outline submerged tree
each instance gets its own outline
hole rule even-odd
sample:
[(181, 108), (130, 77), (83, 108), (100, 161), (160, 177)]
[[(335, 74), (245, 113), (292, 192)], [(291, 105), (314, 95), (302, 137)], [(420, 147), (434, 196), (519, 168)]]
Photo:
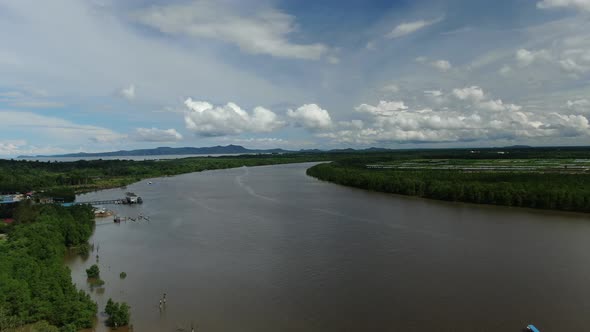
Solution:
[(105, 313), (110, 316), (107, 320), (107, 325), (113, 327), (125, 326), (129, 324), (130, 316), (129, 309), (131, 308), (125, 303), (118, 303), (113, 301), (110, 297), (105, 308)]
[(99, 267), (95, 264), (90, 267), (90, 268), (86, 270), (87, 276), (89, 278), (99, 278), (100, 276), (100, 272)]

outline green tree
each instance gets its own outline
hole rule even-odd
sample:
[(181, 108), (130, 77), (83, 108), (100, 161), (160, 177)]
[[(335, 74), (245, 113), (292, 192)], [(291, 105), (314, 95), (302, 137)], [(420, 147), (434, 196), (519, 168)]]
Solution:
[(100, 272), (99, 267), (95, 264), (88, 269), (86, 269), (87, 277), (90, 278), (99, 278), (100, 276)]
[(107, 325), (113, 327), (118, 327), (128, 325), (130, 320), (130, 311), (129, 313), (130, 307), (125, 303), (119, 303), (112, 301), (110, 297), (105, 308), (105, 313), (110, 316), (107, 320)]

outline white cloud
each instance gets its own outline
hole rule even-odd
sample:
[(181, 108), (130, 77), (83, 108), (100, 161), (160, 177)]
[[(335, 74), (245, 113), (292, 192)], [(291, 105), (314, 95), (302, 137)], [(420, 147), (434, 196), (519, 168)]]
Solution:
[(264, 8), (249, 10), (250, 14), (240, 13), (234, 8), (239, 6), (224, 5), (221, 1), (206, 1), (202, 0), (181, 4), (155, 6), (137, 13), (136, 17), (139, 22), (159, 30), (164, 33), (174, 35), (185, 35), (193, 37), (214, 39), (219, 40), (237, 45), (242, 51), (253, 54), (265, 54), (280, 57), (313, 60), (317, 60), (329, 50), (327, 46), (321, 43), (307, 44), (300, 44), (292, 42), (288, 39), (289, 35), (296, 31), (295, 18), (276, 9), (270, 8)]
[(165, 129), (149, 128), (136, 128), (134, 139), (138, 141), (151, 142), (173, 142), (182, 140), (183, 136), (174, 129), (173, 128), (164, 130)]
[(428, 90), (424, 91), (424, 93), (425, 98), (426, 97), (428, 101), (432, 101), (435, 105), (440, 105), (446, 102), (447, 102), (447, 96), (440, 90)]
[(287, 115), (291, 118), (295, 120), (297, 124), (306, 128), (312, 131), (322, 130), (326, 130), (332, 128), (332, 120), (328, 112), (316, 104), (306, 104), (294, 110), (288, 110)]
[(566, 104), (568, 108), (583, 107), (590, 107), (590, 100), (586, 99), (581, 99), (577, 100), (572, 100), (574, 101), (568, 100)]
[(586, 114), (590, 114), (590, 100), (586, 99), (578, 99), (576, 100), (567, 100), (566, 105), (567, 109), (571, 112)]
[(29, 145), (26, 140), (4, 140), (0, 142), (0, 156), (10, 157), (14, 157), (22, 155), (40, 155), (57, 154), (61, 154), (66, 152), (66, 150), (55, 147), (49, 146), (41, 146)]
[(537, 7), (541, 9), (545, 9), (558, 8), (562, 7), (565, 8), (571, 8), (583, 11), (590, 11), (590, 0), (544, 0), (537, 3)]
[(476, 106), (480, 108), (480, 109), (492, 111), (502, 111), (506, 110), (511, 111), (518, 111), (523, 107), (513, 104), (504, 104), (502, 100), (500, 99), (495, 100), (491, 99), (492, 100), (482, 101), (476, 104)]
[[(441, 90), (428, 90), (423, 93), (428, 97), (442, 98), (431, 107), (412, 107), (402, 101), (389, 101), (381, 100), (377, 105), (361, 104), (355, 109), (370, 116), (366, 121), (354, 126), (348, 123), (340, 123), (334, 131), (318, 135), (334, 142), (347, 144), (402, 143), (416, 143), (467, 142), (476, 141), (483, 142), (499, 140), (509, 141), (527, 139), (566, 137), (590, 137), (590, 128), (587, 117), (578, 114), (568, 115), (527, 111), (524, 107), (510, 103), (506, 103), (499, 99), (491, 99), (479, 86), (453, 89), (454, 99), (445, 99)], [(573, 105), (574, 101), (567, 104)]]
[(132, 84), (127, 87), (123, 88), (119, 91), (120, 96), (128, 100), (134, 100), (136, 96), (135, 84)]
[(478, 101), (483, 99), (484, 97), (484, 93), (482, 89), (480, 87), (476, 86), (472, 86), (458, 89), (460, 88), (453, 89), (453, 95), (457, 98), (461, 100), (467, 100)]
[(486, 100), (486, 95), (480, 87), (476, 86), (470, 86), (472, 87), (459, 88), (453, 89), (453, 94), (456, 98), (460, 100), (468, 103), (467, 105), (481, 110), (494, 111), (518, 111), (523, 107), (513, 104), (506, 104), (500, 99), (490, 99)]
[[(292, 103), (304, 97), (301, 87), (294, 85), (286, 86), (272, 82), (274, 73), (264, 73), (239, 60), (239, 65), (235, 64), (237, 49), (230, 55), (227, 46), (213, 40), (196, 40), (184, 36), (178, 37), (165, 34), (140, 33), (130, 11), (138, 7), (150, 8), (145, 2), (126, 6), (117, 1), (89, 1), (61, 0), (50, 3), (31, 0), (5, 1), (0, 0), (1, 13), (10, 13), (11, 19), (0, 19), (0, 49), (9, 50), (22, 65), (16, 65), (0, 61), (0, 89), (17, 90), (27, 87), (41, 87), (51, 90), (52, 100), (78, 103), (88, 105), (84, 112), (91, 112), (95, 105), (107, 102), (131, 83), (135, 83), (135, 96), (142, 99), (142, 105), (152, 108), (158, 108), (182, 96), (190, 96), (194, 91), (213, 100), (226, 100), (234, 98), (253, 104), (260, 102), (271, 104), (286, 102)], [(142, 110), (137, 107), (125, 111), (131, 116), (137, 116)], [(259, 8), (246, 8), (237, 4), (235, 10), (253, 12)], [(40, 99), (45, 96), (33, 95), (32, 91), (26, 95)], [(79, 116), (78, 110), (70, 109), (69, 113)], [(158, 121), (161, 117), (156, 116), (151, 120)]]
[(284, 122), (279, 120), (277, 115), (273, 112), (263, 107), (256, 107), (250, 114), (234, 103), (230, 102), (223, 106), (216, 106), (204, 101), (194, 101), (191, 97), (185, 101), (185, 105), (188, 109), (184, 116), (186, 127), (197, 134), (203, 136), (215, 136), (236, 135), (244, 133), (251, 133), (270, 132), (284, 126)]
[(550, 57), (547, 50), (530, 51), (525, 49), (519, 49), (516, 53), (516, 58), (520, 66), (524, 67), (530, 65), (535, 62), (545, 60), (549, 60)]
[(425, 93), (424, 94), (428, 96), (435, 97), (441, 97), (443, 94), (443, 92), (439, 90), (427, 90), (423, 92)]
[(590, 71), (590, 65), (585, 65), (579, 64), (576, 60), (569, 58), (558, 61), (562, 70), (568, 73), (576, 75), (577, 74), (583, 74), (589, 71)]
[(24, 140), (3, 140), (5, 141), (0, 141), (0, 156), (11, 156), (15, 155), (20, 154), (21, 149), (25, 144), (26, 146), (26, 141)]
[(449, 61), (445, 60), (436, 60), (431, 63), (432, 66), (440, 71), (445, 72), (451, 69), (452, 67), (452, 66)]
[(359, 112), (371, 114), (377, 116), (390, 116), (395, 114), (396, 112), (401, 111), (408, 109), (408, 108), (403, 101), (380, 101), (378, 105), (374, 106), (367, 104), (361, 104), (354, 109)]
[(443, 18), (438, 18), (430, 21), (424, 20), (420, 20), (409, 22), (407, 22), (400, 24), (387, 34), (384, 36), (391, 39), (395, 38), (399, 38), (407, 35), (434, 24), (440, 22)]

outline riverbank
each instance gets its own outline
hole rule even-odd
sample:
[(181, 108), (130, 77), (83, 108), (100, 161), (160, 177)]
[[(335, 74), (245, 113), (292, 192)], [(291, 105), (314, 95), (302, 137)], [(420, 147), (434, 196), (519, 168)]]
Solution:
[(448, 201), (566, 211), (590, 213), (590, 174), (582, 172), (573, 172), (571, 168), (561, 172), (549, 172), (526, 170), (477, 168), (472, 166), (467, 170), (463, 168), (435, 168), (431, 166), (419, 168), (415, 165), (420, 163), (405, 160), (404, 163), (413, 167), (395, 165), (379, 164), (379, 168), (374, 164), (366, 165), (360, 161), (348, 162), (335, 162), (313, 166), (307, 170), (307, 174), (321, 180), (368, 190)]
[(250, 155), (211, 157), (195, 157), (178, 159), (133, 161), (129, 160), (82, 160), (71, 162), (44, 162), (20, 160), (0, 160), (0, 192), (14, 192), (45, 191), (67, 188), (77, 194), (112, 188), (123, 187), (147, 178), (170, 176), (207, 170), (232, 168), (244, 166), (256, 166), (317, 161), (325, 161), (335, 158), (335, 154), (313, 153), (292, 153), (279, 155)]
[(85, 246), (94, 229), (94, 215), (90, 206), (75, 206), (67, 208), (55, 205), (34, 205), (21, 202), (15, 212), (16, 223), (10, 230), (7, 240), (0, 243), (0, 330), (4, 331), (31, 323), (40, 324), (47, 322), (39, 331), (58, 331), (54, 326), (60, 327), (62, 331), (74, 331), (92, 326), (97, 310), (97, 306), (86, 292), (77, 290), (72, 281), (70, 271), (64, 264), (63, 259), (67, 248)]

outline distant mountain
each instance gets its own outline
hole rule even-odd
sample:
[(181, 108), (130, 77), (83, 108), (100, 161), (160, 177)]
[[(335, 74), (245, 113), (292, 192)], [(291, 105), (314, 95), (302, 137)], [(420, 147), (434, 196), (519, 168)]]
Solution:
[[(83, 152), (57, 155), (18, 156), (17, 158), (29, 159), (36, 158), (66, 158), (109, 157), (151, 156), (180, 155), (206, 155), (229, 154), (246, 154), (269, 153), (292, 153), (297, 151), (278, 149), (250, 149), (237, 145), (229, 145), (225, 146), (201, 147), (181, 147), (177, 148), (167, 147), (161, 147), (150, 149), (122, 150), (117, 151), (94, 153), (87, 153)], [(368, 152), (379, 152), (396, 151), (391, 149), (371, 147), (366, 149), (354, 149), (350, 148), (342, 149), (323, 150), (317, 149), (302, 149), (297, 152), (303, 153), (322, 153), (326, 152), (341, 153)]]
[(105, 157), (128, 156), (142, 156), (175, 155), (197, 155), (201, 154), (205, 155), (224, 154), (239, 154), (262, 153), (282, 153), (291, 152), (291, 151), (280, 149), (268, 149), (264, 150), (254, 149), (248, 149), (238, 145), (229, 145), (225, 146), (201, 147), (182, 147), (178, 148), (166, 147), (160, 147), (152, 149), (122, 150), (118, 151), (95, 153), (84, 153), (86, 152), (56, 155), (19, 156), (18, 158), (51, 158), (74, 157)]

